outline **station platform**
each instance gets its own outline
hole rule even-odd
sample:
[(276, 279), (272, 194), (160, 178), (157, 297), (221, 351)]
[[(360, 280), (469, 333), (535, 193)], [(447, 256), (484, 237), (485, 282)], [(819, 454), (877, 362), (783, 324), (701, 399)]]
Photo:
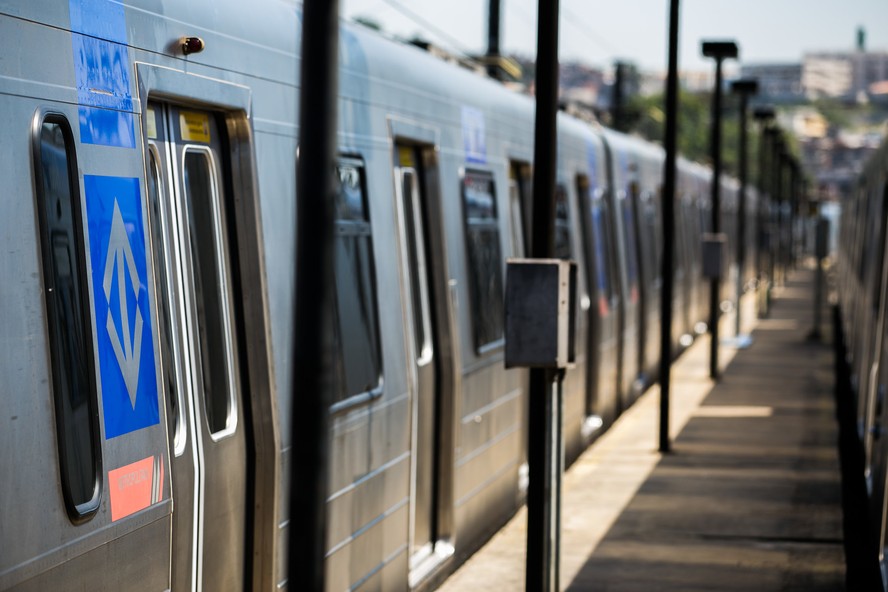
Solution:
[[(673, 436), (672, 452), (663, 456), (657, 452), (659, 388), (654, 386), (566, 471), (563, 484), (560, 586), (565, 590), (626, 591), (701, 591), (844, 590), (845, 584), (840, 474), (833, 388), (833, 362), (826, 311), (822, 313), (824, 338), (819, 342), (807, 339), (813, 327), (814, 271), (803, 268), (791, 273), (784, 287), (775, 289), (769, 318), (756, 319), (754, 293), (743, 297), (744, 331), (752, 334), (752, 346), (742, 350), (725, 343), (720, 349), (721, 379), (714, 383), (708, 376), (709, 337), (700, 338), (673, 364), (670, 430)], [(507, 525), (438, 588), (444, 592), (524, 589), (526, 514), (523, 508)], [(733, 336), (733, 314), (722, 316), (721, 336)]]

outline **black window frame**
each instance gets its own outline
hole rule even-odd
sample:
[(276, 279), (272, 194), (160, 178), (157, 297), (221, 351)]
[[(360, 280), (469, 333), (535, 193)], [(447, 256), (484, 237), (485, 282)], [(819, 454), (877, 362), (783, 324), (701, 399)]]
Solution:
[[(86, 247), (84, 237), (84, 217), (74, 136), (67, 118), (63, 113), (52, 111), (38, 111), (33, 119), (31, 141), (35, 196), (40, 244), (44, 305), (47, 321), (47, 340), (49, 351), (59, 467), (59, 478), (67, 514), (72, 523), (81, 524), (90, 520), (98, 512), (103, 494), (103, 465), (94, 343), (94, 330), (91, 314)], [(61, 132), (64, 144), (69, 194), (71, 222), (74, 241), (74, 264), (79, 275), (75, 289), (79, 296), (79, 306), (75, 306), (73, 312), (79, 312), (80, 345), (83, 349), (83, 369), (86, 386), (87, 423), (94, 470), (92, 471), (93, 491), (91, 499), (77, 503), (69, 475), (71, 471), (65, 444), (73, 428), (66, 420), (64, 393), (68, 389), (60, 385), (71, 383), (70, 373), (63, 373), (61, 346), (54, 339), (59, 321), (58, 306), (49, 302), (59, 293), (56, 289), (55, 259), (47, 209), (46, 180), (43, 169), (42, 130), (46, 124), (56, 125)], [(84, 483), (88, 483), (90, 475), (84, 474)]]
[[(504, 347), (504, 281), (501, 230), (496, 182), (492, 172), (479, 168), (464, 169), (460, 177), (461, 203), (467, 271), (467, 279), (469, 294), (473, 344), (476, 355), (481, 356)], [(490, 314), (489, 303), (480, 302), (482, 292), (478, 277), (485, 275), (485, 271), (478, 269), (476, 255), (472, 247), (473, 242), (471, 237), (479, 232), (495, 233), (495, 249), (494, 258), (497, 263), (497, 273), (491, 276), (494, 280), (494, 291), (499, 290), (499, 313)], [(492, 200), (492, 218), (473, 218), (469, 216), (467, 181), (471, 177), (480, 178), (489, 183)], [(482, 322), (482, 316), (487, 320)]]
[[(343, 166), (353, 167), (357, 172), (362, 204), (363, 221), (352, 217), (341, 217), (337, 209), (340, 204), (340, 185), (336, 186), (336, 203), (334, 209), (333, 293), (334, 301), (332, 313), (334, 346), (336, 353), (333, 364), (337, 377), (331, 412), (335, 414), (366, 404), (382, 396), (384, 389), (384, 360), (382, 344), (381, 327), (379, 320), (379, 288), (377, 279), (372, 220), (370, 213), (367, 183), (367, 169), (362, 156), (353, 154), (339, 154), (336, 159), (337, 184), (341, 182), (340, 172)], [(368, 389), (349, 393), (346, 377), (346, 359), (341, 350), (343, 335), (341, 324), (339, 285), (336, 280), (338, 243), (344, 237), (365, 237), (368, 245), (366, 255), (366, 269), (361, 272), (367, 276), (372, 317), (370, 337), (375, 348), (376, 384)], [(361, 279), (357, 277), (356, 282), (361, 283)]]

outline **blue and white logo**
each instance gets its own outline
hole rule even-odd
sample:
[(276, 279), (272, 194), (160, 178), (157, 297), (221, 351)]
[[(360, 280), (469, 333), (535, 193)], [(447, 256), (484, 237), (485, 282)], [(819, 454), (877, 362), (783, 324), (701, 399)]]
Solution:
[(85, 175), (84, 182), (90, 243), (90, 258), (93, 281), (93, 295), (96, 313), (98, 352), (106, 438), (110, 439), (158, 423), (159, 416), (153, 342), (147, 284), (146, 247), (142, 219), (139, 180), (134, 178), (106, 177)]
[(486, 163), (486, 145), (484, 113), (479, 109), (467, 106), (463, 106), (461, 112), (461, 117), (464, 147), (467, 162), (482, 163)]

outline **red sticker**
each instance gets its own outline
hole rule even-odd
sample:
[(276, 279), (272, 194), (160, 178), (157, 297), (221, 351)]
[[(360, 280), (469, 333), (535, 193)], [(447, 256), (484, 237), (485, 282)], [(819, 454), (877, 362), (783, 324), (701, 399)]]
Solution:
[(116, 521), (130, 515), (151, 505), (154, 480), (154, 457), (152, 456), (123, 467), (108, 472), (112, 521)]

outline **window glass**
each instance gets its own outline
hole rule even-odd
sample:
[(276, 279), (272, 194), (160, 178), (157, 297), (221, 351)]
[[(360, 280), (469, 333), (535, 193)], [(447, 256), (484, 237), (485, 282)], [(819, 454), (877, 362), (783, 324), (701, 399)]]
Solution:
[(572, 254), (568, 205), (567, 200), (567, 193), (566, 189), (563, 185), (559, 185), (556, 190), (555, 219), (554, 257), (564, 259), (570, 259)]
[[(879, 233), (879, 238), (876, 244), (877, 250), (873, 256), (873, 260), (882, 262), (885, 247), (886, 233), (886, 227), (888, 212), (885, 208), (888, 208), (888, 183), (884, 188), (881, 204), (883, 208), (878, 217)], [(873, 291), (872, 308), (874, 315), (877, 315), (881, 305), (882, 290), (881, 285), (881, 273), (875, 273), (873, 283)], [(876, 271), (881, 270), (883, 264), (877, 266)]]
[(371, 227), (367, 206), (363, 169), (360, 161), (341, 160), (338, 166), (339, 189), (336, 195), (336, 225), (334, 260), (334, 272), (336, 300), (334, 338), (340, 377), (334, 403), (379, 389), (381, 379), (381, 354), (376, 299)]
[(632, 208), (632, 203), (628, 197), (622, 200), (625, 248), (627, 263), (627, 282), (631, 297), (634, 302), (638, 297), (638, 260), (636, 236)]
[(493, 179), (488, 173), (467, 171), (463, 181), (463, 197), (468, 265), (468, 276), (475, 349), (479, 351), (486, 346), (501, 340), (503, 336), (503, 288), (501, 248)]
[(598, 199), (593, 202), (591, 213), (593, 226), (593, 242), (595, 253), (596, 272), (599, 297), (605, 299), (608, 303), (612, 295), (609, 275), (607, 249), (610, 243), (608, 235), (609, 228), (606, 222), (605, 209), (605, 205), (602, 200)]
[(97, 409), (92, 335), (84, 271), (84, 252), (81, 208), (74, 159), (72, 136), (67, 122), (59, 116), (48, 116), (39, 130), (37, 201), (42, 245), (44, 292), (46, 301), (61, 479), (68, 514), (74, 522), (84, 519), (98, 508), (100, 483), (99, 476), (101, 461), (98, 442)]
[(211, 432), (216, 433), (227, 429), (232, 418), (233, 400), (233, 385), (230, 379), (231, 362), (228, 354), (228, 339), (226, 321), (225, 287), (218, 247), (222, 238), (218, 233), (221, 228), (217, 216), (218, 197), (210, 159), (205, 151), (185, 150), (183, 175), (189, 218), (194, 294), (198, 324), (204, 399), (207, 419)]
[(414, 339), (417, 357), (425, 361), (432, 350), (430, 308), (428, 289), (429, 285), (425, 255), (425, 245), (419, 192), (416, 171), (409, 168), (402, 168), (402, 197), (406, 230), (407, 248), (412, 304)]

